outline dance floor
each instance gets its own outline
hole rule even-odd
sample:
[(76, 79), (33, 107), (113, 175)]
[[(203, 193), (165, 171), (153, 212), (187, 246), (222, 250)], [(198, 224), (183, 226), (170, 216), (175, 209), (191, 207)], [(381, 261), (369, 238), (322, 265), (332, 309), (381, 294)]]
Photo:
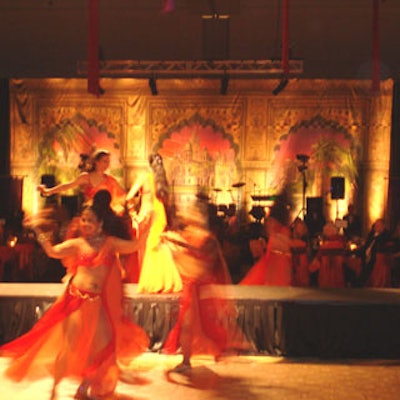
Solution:
[[(343, 360), (329, 361), (317, 359), (292, 359), (263, 356), (238, 356), (225, 358), (217, 362), (207, 358), (195, 358), (192, 370), (183, 374), (171, 373), (167, 371), (181, 361), (181, 356), (167, 356), (150, 352), (142, 355), (132, 363), (123, 380), (118, 383), (115, 395), (108, 400), (148, 400), (152, 399), (173, 400), (183, 399), (200, 400), (212, 399), (219, 400), (302, 400), (394, 400), (399, 398), (400, 386), (400, 362), (393, 360)], [(11, 383), (0, 376), (1, 398), (9, 400), (46, 400), (50, 398), (51, 382), (50, 378), (31, 383)], [(73, 398), (78, 382), (67, 379), (60, 384), (58, 392), (58, 400), (69, 400)], [(7, 360), (0, 358), (0, 373), (4, 370)]]
[[(152, 342), (151, 349), (136, 359), (124, 373), (112, 400), (182, 399), (201, 400), (209, 399), (272, 400), (348, 400), (393, 400), (399, 398), (400, 388), (400, 290), (361, 289), (323, 290), (308, 288), (227, 287), (225, 296), (237, 304), (239, 325), (258, 350), (252, 355), (246, 354), (222, 358), (218, 362), (206, 357), (194, 358), (192, 370), (183, 374), (167, 372), (181, 361), (181, 355), (167, 356), (157, 352), (175, 319), (179, 304), (179, 295), (145, 295), (136, 293), (136, 285), (126, 285), (125, 311), (148, 332)], [(4, 343), (18, 336), (30, 328), (63, 290), (62, 284), (5, 284), (0, 284), (0, 338)], [(52, 383), (50, 378), (28, 383), (12, 383), (1, 376), (9, 360), (0, 357), (0, 387), (1, 399), (14, 400), (49, 400)], [(58, 400), (72, 399), (79, 383), (66, 378), (59, 386)], [(213, 296), (213, 286), (201, 293), (203, 298)]]

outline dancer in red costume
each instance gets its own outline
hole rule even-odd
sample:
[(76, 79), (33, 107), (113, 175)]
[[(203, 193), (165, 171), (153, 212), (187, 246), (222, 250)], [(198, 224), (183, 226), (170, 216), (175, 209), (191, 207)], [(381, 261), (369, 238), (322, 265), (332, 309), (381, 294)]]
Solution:
[(293, 286), (306, 287), (310, 286), (310, 281), (309, 262), (308, 230), (307, 226), (303, 220), (298, 218), (292, 223), (292, 234), (291, 247), (293, 270)]
[[(183, 357), (182, 363), (175, 367), (171, 372), (183, 372), (191, 368), (191, 356), (198, 354), (205, 354), (217, 357), (228, 351), (249, 350), (253, 348), (240, 330), (236, 322), (236, 312), (232, 304), (224, 299), (224, 291), (220, 285), (230, 284), (231, 280), (217, 238), (209, 231), (207, 223), (208, 217), (197, 208), (192, 208), (184, 215), (180, 229), (174, 231), (170, 230), (164, 233), (163, 238), (171, 247), (183, 281), (183, 291), (180, 303), (180, 310), (177, 323), (170, 332), (163, 348), (163, 353), (174, 354), (181, 346)], [(206, 298), (201, 298), (201, 294), (207, 287), (212, 291)]]
[(292, 268), (291, 243), (291, 234), (288, 222), (289, 217), (288, 202), (284, 192), (277, 197), (268, 217), (265, 222), (266, 234), (268, 239), (266, 252), (250, 269), (239, 285), (289, 286), (293, 285)]
[(137, 215), (132, 216), (133, 221), (136, 221), (138, 234), (140, 238), (147, 234), (146, 241), (144, 247), (139, 250), (139, 265), (140, 271), (138, 285), (138, 292), (147, 293), (165, 293), (178, 292), (182, 290), (182, 281), (169, 248), (166, 244), (161, 241), (161, 235), (167, 229), (169, 222), (169, 189), (163, 162), (161, 155), (156, 153), (149, 156), (149, 170), (138, 178), (129, 191), (125, 201), (129, 204), (139, 192), (141, 197), (139, 211)]
[(116, 387), (120, 371), (116, 361), (128, 360), (146, 350), (148, 346), (148, 338), (143, 330), (122, 315), (122, 285), (120, 271), (115, 263), (116, 253), (126, 254), (136, 250), (140, 243), (108, 235), (104, 228), (104, 222), (94, 208), (88, 207), (83, 210), (80, 219), (80, 236), (55, 245), (50, 242), (48, 235), (38, 228), (44, 222), (36, 217), (28, 222), (36, 231), (38, 240), (49, 257), (61, 259), (66, 257), (74, 259), (75, 263), (70, 265), (71, 277), (64, 292), (29, 332), (0, 348), (1, 355), (11, 357), (11, 361), (5, 373), (10, 378), (16, 381), (24, 379), (36, 379), (51, 374), (54, 380), (51, 399), (55, 399), (57, 386), (63, 377), (75, 377), (83, 380), (74, 398), (81, 399), (98, 399), (113, 393)]
[(115, 212), (121, 215), (125, 209), (125, 199), (126, 191), (118, 182), (114, 177), (106, 173), (110, 165), (110, 152), (104, 149), (99, 149), (94, 152), (91, 157), (88, 168), (84, 167), (84, 171), (74, 180), (66, 183), (62, 183), (56, 186), (47, 189), (44, 185), (39, 185), (38, 189), (43, 196), (49, 196), (80, 187), (83, 195), (83, 200), (84, 204), (90, 204), (94, 196), (99, 190), (106, 189), (111, 193), (112, 201), (111, 205)]

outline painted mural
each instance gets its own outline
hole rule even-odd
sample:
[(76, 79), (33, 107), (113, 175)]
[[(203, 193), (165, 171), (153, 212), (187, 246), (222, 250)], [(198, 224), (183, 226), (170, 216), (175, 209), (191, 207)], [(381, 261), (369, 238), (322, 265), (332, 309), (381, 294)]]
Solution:
[(119, 153), (120, 147), (115, 134), (109, 132), (105, 126), (92, 119), (87, 119), (84, 115), (77, 113), (73, 117), (64, 119), (53, 125), (46, 131), (38, 145), (38, 152), (39, 156), (37, 160), (36, 169), (38, 175), (54, 175), (57, 182), (67, 182), (74, 179), (79, 172), (79, 167), (81, 160), (81, 155), (89, 155), (96, 149), (105, 149), (111, 152), (111, 158), (110, 173), (116, 177), (121, 177), (123, 172), (121, 167)]
[(285, 185), (293, 195), (305, 192), (308, 197), (329, 195), (331, 188), (331, 178), (335, 176), (345, 177), (346, 191), (350, 202), (357, 186), (358, 170), (360, 147), (349, 133), (335, 121), (330, 121), (318, 115), (310, 120), (302, 121), (291, 128), (288, 133), (281, 136), (274, 150), (274, 160), (275, 172), (273, 186), (279, 190), (281, 186)]
[(230, 135), (225, 133), (221, 127), (217, 126), (213, 120), (204, 120), (197, 114), (191, 118), (183, 121), (179, 124), (170, 128), (166, 134), (161, 136), (155, 149), (164, 157), (166, 169), (170, 178), (170, 182), (175, 191), (175, 199), (178, 203), (194, 193), (202, 193), (213, 199), (213, 192), (219, 192), (219, 202), (229, 201), (224, 199), (240, 173), (240, 164), (238, 158), (238, 149)]
[[(255, 192), (272, 196), (284, 185), (289, 184), (297, 198), (302, 194), (302, 175), (297, 155), (307, 155), (307, 196), (324, 196), (324, 201), (332, 203), (329, 193), (331, 176), (345, 177), (346, 197), (341, 203), (340, 217), (345, 212), (348, 202), (362, 198), (369, 201), (357, 202), (366, 228), (377, 218), (386, 216), (388, 186), (393, 82), (389, 80), (382, 82), (380, 96), (370, 96), (368, 81), (329, 81), (293, 80), (279, 97), (271, 95), (275, 82), (269, 79), (234, 81), (227, 96), (220, 96), (213, 80), (165, 80), (161, 96), (150, 96), (147, 81), (130, 79), (105, 79), (107, 95), (97, 99), (87, 96), (86, 80), (39, 79), (10, 82), (11, 175), (24, 177), (23, 193), (23, 209), (33, 211), (42, 204), (36, 188), (41, 174), (55, 174), (57, 182), (66, 182), (78, 174), (79, 154), (90, 152), (93, 145), (106, 148), (113, 153), (110, 172), (128, 186), (140, 171), (147, 167), (148, 152), (158, 150), (163, 155), (169, 179), (176, 194), (183, 197), (189, 193), (205, 192), (217, 203), (230, 203), (233, 197), (238, 206), (249, 209), (253, 206), (251, 195)], [(234, 183), (245, 183), (239, 190)], [(214, 193), (218, 193), (218, 202), (215, 201)], [(227, 200), (220, 199), (223, 193)]]

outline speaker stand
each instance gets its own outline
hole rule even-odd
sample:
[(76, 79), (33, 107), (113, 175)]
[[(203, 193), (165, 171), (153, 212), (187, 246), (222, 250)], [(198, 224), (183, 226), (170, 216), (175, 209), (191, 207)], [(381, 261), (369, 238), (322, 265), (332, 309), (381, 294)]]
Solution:
[(304, 220), (306, 213), (306, 194), (307, 182), (305, 172), (307, 170), (307, 166), (303, 165), (297, 168), (301, 172), (302, 176), (302, 207), (297, 216), (298, 219), (302, 214), (303, 220)]
[(340, 219), (339, 218), (339, 200), (337, 197), (336, 202), (336, 220)]

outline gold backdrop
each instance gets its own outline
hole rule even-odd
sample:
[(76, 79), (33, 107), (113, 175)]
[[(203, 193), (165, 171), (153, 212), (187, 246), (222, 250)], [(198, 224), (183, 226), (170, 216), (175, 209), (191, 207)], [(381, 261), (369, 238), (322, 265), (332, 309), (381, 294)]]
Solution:
[[(11, 175), (24, 177), (23, 210), (35, 212), (44, 203), (35, 189), (43, 174), (55, 174), (57, 182), (71, 179), (78, 174), (77, 163), (80, 154), (94, 147), (109, 147), (113, 154), (112, 172), (127, 189), (138, 173), (147, 166), (147, 155), (156, 149), (164, 155), (169, 180), (175, 183), (174, 191), (183, 199), (199, 190), (206, 191), (213, 202), (234, 202), (245, 215), (254, 202), (251, 195), (273, 195), (289, 183), (293, 196), (293, 217), (302, 207), (301, 175), (296, 154), (306, 151), (311, 158), (307, 170), (306, 197), (322, 197), (326, 216), (330, 218), (343, 217), (349, 202), (355, 202), (358, 210), (364, 217), (365, 230), (377, 217), (385, 217), (388, 187), (392, 94), (392, 80), (382, 82), (380, 95), (370, 93), (370, 81), (290, 80), (285, 90), (275, 97), (271, 92), (278, 85), (278, 80), (230, 80), (227, 95), (221, 95), (219, 79), (166, 79), (157, 81), (159, 96), (151, 95), (146, 79), (102, 79), (101, 83), (106, 92), (99, 99), (87, 93), (87, 82), (83, 79), (33, 79), (10, 81), (11, 127)], [(345, 180), (345, 195), (343, 199), (332, 201), (329, 184), (331, 176), (343, 176)]]

